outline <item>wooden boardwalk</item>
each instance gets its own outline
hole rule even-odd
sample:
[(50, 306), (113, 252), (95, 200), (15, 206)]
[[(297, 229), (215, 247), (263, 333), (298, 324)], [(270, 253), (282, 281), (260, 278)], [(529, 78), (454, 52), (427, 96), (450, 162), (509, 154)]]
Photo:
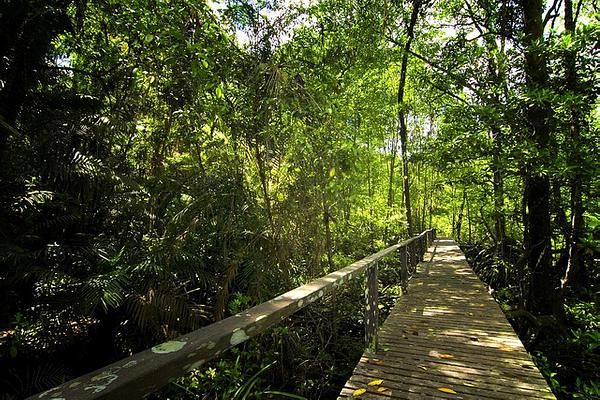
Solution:
[(376, 353), (366, 351), (340, 394), (340, 399), (413, 399), (436, 398), (467, 399), (554, 399), (546, 383), (499, 307), (467, 264), (462, 252), (452, 240), (444, 239), (437, 241), (425, 256), (409, 286), (408, 295), (402, 296), (379, 331), (379, 345)]

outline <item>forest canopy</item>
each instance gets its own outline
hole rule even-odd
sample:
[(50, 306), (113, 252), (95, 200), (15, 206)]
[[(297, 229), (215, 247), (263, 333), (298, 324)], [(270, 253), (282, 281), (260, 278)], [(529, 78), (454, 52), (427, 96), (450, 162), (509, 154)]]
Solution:
[[(475, 271), (489, 287), (559, 399), (600, 396), (600, 175), (599, 31), (597, 3), (589, 0), (459, 0), (323, 0), (305, 1), (225, 0), (4, 0), (0, 2), (0, 387), (0, 399), (20, 399), (248, 308), (431, 227), (460, 243)], [(361, 323), (355, 310), (332, 298), (251, 343), (167, 386), (161, 394), (170, 398), (230, 398), (258, 371), (278, 360), (281, 365), (263, 374), (255, 392), (270, 387), (315, 399), (333, 397), (361, 354)], [(386, 286), (383, 299), (394, 291)]]

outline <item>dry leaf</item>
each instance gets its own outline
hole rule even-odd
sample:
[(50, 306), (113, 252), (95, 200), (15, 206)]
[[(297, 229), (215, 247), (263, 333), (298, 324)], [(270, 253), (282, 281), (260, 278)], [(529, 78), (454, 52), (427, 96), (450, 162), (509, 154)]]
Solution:
[(438, 358), (449, 359), (454, 358), (454, 356), (449, 354), (439, 354)]
[(366, 391), (366, 389), (364, 388), (358, 388), (360, 389), (356, 389), (353, 393), (353, 396), (359, 396), (365, 393)]
[(512, 352), (513, 350), (512, 348), (506, 347), (501, 347), (500, 350), (503, 351), (508, 352)]
[(376, 379), (378, 380), (374, 380), (368, 383), (368, 386), (373, 386), (380, 385), (382, 384), (384, 380), (382, 379)]
[(379, 392), (382, 392), (387, 391), (392, 389), (385, 387), (380, 387), (376, 390)]
[(452, 389), (448, 388), (445, 388), (441, 387), (443, 388), (438, 388), (436, 389), (442, 392), (453, 394), (458, 394), (457, 392)]
[(477, 387), (473, 384), (468, 382), (463, 382), (464, 385), (470, 387)]

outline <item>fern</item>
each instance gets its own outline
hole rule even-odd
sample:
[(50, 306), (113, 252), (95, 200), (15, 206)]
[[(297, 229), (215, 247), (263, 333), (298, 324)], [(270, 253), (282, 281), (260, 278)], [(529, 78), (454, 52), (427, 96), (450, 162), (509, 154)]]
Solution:
[(31, 210), (36, 210), (39, 206), (47, 203), (53, 200), (55, 193), (51, 191), (45, 190), (36, 190), (30, 190), (22, 196), (16, 198), (12, 206), (13, 210), (18, 213), (24, 213)]

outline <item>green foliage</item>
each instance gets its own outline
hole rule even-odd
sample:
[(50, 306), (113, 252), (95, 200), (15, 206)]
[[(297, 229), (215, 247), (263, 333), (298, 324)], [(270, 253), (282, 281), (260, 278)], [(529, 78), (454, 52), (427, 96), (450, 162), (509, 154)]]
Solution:
[[(0, 260), (0, 378), (13, 396), (19, 398), (237, 312), (336, 269), (407, 236), (398, 148), (397, 90), (412, 2), (318, 0), (309, 4), (232, 1), (215, 4), (200, 0), (70, 1), (7, 1), (0, 17)], [(407, 160), (413, 224), (419, 231), (431, 226), (461, 241), (476, 270), (509, 308), (525, 300), (532, 275), (526, 267), (528, 177), (541, 174), (549, 179), (553, 265), (548, 278), (558, 287), (565, 276), (569, 259), (573, 192), (581, 201), (583, 220), (578, 244), (581, 272), (561, 301), (566, 307), (559, 343), (550, 341), (542, 359), (562, 396), (588, 395), (598, 389), (593, 373), (576, 380), (577, 363), (570, 361), (557, 368), (555, 349), (575, 350), (587, 364), (597, 353), (597, 313), (600, 194), (596, 148), (599, 141), (596, 9), (587, 1), (579, 2), (579, 21), (573, 33), (556, 29), (562, 18), (551, 14), (545, 38), (526, 47), (520, 6), (515, 3), (441, 1), (427, 2), (419, 14), (409, 57), (404, 103), (408, 126)], [(281, 396), (294, 390), (311, 398), (333, 396), (359, 354), (361, 313), (355, 306), (314, 305), (254, 345), (180, 381), (179, 396), (224, 393), (231, 397)], [(525, 54), (533, 49), (547, 58), (548, 83), (533, 87), (525, 77)], [(548, 106), (551, 140), (541, 147), (532, 134), (530, 110), (535, 106)], [(382, 305), (389, 307), (400, 293), (393, 260), (382, 266)], [(342, 300), (361, 303), (346, 292)], [(31, 385), (23, 384), (22, 376), (33, 376)], [(278, 345), (277, 354), (264, 351)]]

